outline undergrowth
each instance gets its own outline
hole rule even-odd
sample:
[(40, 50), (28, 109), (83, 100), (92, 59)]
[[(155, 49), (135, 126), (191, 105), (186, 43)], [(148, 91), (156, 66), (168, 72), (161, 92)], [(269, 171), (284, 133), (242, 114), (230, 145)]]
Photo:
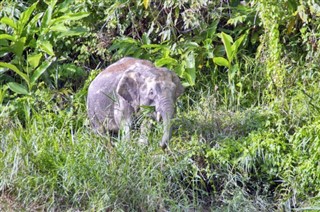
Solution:
[[(320, 133), (319, 32), (319, 4), (313, 0), (304, 1), (300, 0), (200, 1), (125, 1), (121, 0), (37, 1), (17, 1), (5, 0), (0, 3), (0, 211), (88, 211), (267, 211), (320, 210), (320, 170), (319, 165)], [(161, 133), (157, 126), (150, 135), (150, 144), (146, 146), (139, 145), (136, 141), (139, 136), (139, 130), (133, 130), (132, 142), (124, 142), (121, 137), (99, 136), (91, 132), (86, 113), (86, 97), (88, 85), (103, 67), (124, 56), (131, 56), (148, 59), (158, 66), (164, 66), (177, 73), (187, 89), (177, 103), (177, 112), (173, 127), (173, 136), (168, 150), (162, 151), (158, 145)]]
[[(3, 107), (1, 118), (2, 125), (1, 132), (0, 188), (3, 198), (13, 198), (19, 205), (13, 206), (7, 205), (6, 209), (21, 208), (28, 210), (40, 209), (47, 210), (140, 210), (145, 211), (162, 210), (188, 210), (269, 211), (284, 209), (303, 208), (317, 209), (319, 197), (320, 179), (318, 165), (312, 162), (319, 160), (318, 151), (319, 120), (317, 117), (306, 119), (303, 124), (287, 117), (276, 105), (272, 108), (264, 107), (255, 107), (233, 111), (213, 103), (219, 101), (219, 96), (203, 92), (200, 99), (185, 96), (178, 104), (173, 136), (169, 150), (164, 152), (157, 145), (162, 133), (155, 130), (150, 138), (152, 142), (147, 146), (140, 145), (136, 142), (139, 132), (135, 130), (132, 142), (123, 142), (120, 137), (98, 136), (91, 131), (86, 118), (83, 92), (79, 91), (74, 98), (67, 101), (63, 110), (57, 110), (54, 104), (61, 104), (58, 98), (53, 98), (50, 106), (42, 105), (46, 110), (34, 110), (31, 104), (38, 103), (31, 97), (25, 97), (13, 103), (11, 107)], [(304, 117), (309, 111), (300, 110), (297, 104), (306, 101), (309, 97), (298, 92), (291, 97), (296, 99), (296, 104), (289, 106), (291, 116)], [(15, 114), (15, 107), (21, 112), (21, 104), (26, 118), (24, 122), (10, 115)], [(52, 98), (47, 92), (40, 92), (41, 99)]]

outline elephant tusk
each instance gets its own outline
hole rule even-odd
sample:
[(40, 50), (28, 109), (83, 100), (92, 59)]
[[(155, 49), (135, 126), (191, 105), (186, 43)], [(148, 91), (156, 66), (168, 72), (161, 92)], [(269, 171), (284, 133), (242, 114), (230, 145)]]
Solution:
[(156, 114), (156, 118), (157, 122), (160, 122), (161, 118), (161, 116), (160, 112), (157, 112)]

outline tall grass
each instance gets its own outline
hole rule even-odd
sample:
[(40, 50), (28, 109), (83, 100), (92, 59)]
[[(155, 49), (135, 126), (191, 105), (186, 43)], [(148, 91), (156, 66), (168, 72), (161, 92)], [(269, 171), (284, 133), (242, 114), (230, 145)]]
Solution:
[(177, 115), (174, 122), (174, 131), (169, 151), (162, 151), (158, 144), (162, 134), (156, 129), (150, 136), (150, 143), (147, 147), (137, 143), (139, 132), (134, 130), (132, 142), (125, 142), (119, 137), (99, 136), (93, 133), (87, 123), (84, 99), (84, 91), (80, 91), (61, 108), (55, 106), (55, 100), (45, 104), (47, 98), (52, 99), (46, 90), (36, 95), (42, 96), (40, 103), (32, 97), (25, 97), (8, 106), (2, 106), (0, 142), (0, 190), (2, 195), (0, 203), (5, 210), (89, 210), (100, 211), (109, 210), (140, 211), (182, 211), (187, 210), (270, 211), (283, 209), (290, 210), (294, 208), (317, 208), (319, 183), (318, 166), (313, 162), (318, 160), (318, 133), (319, 123), (316, 110), (302, 110), (300, 105), (305, 106), (309, 97), (300, 92), (288, 93), (295, 103), (290, 106), (290, 100), (286, 106), (290, 108), (288, 116), (281, 104), (277, 105), (234, 110), (230, 111), (221, 104), (222, 97), (215, 93), (197, 91), (195, 96), (191, 91), (178, 102)]
[[(197, 104), (184, 112), (180, 111), (176, 120), (175, 131), (170, 147), (170, 151), (163, 152), (158, 145), (161, 135), (156, 131), (152, 134), (150, 145), (142, 146), (137, 143), (138, 134), (136, 131), (131, 142), (125, 142), (118, 138), (102, 137), (94, 134), (86, 124), (85, 111), (83, 107), (77, 111), (69, 109), (57, 111), (52, 110), (44, 111), (30, 110), (25, 108), (23, 114), (31, 114), (23, 123), (18, 119), (14, 119), (3, 114), (1, 119), (11, 123), (1, 129), (0, 189), (4, 198), (13, 197), (20, 207), (29, 210), (37, 209), (56, 210), (115, 210), (113, 209), (150, 211), (159, 210), (180, 210), (213, 208), (216, 203), (233, 207), (239, 203), (237, 199), (247, 198), (231, 175), (233, 175), (232, 171), (225, 165), (226, 161), (212, 161), (208, 165), (206, 159), (206, 150), (214, 143), (207, 143), (207, 139), (212, 139), (218, 136), (210, 134), (211, 122), (203, 123), (203, 133), (191, 121), (192, 117), (186, 114), (192, 114), (199, 117), (199, 122), (207, 116), (201, 114), (201, 104)], [(227, 187), (238, 190), (236, 198), (224, 189), (227, 183)], [(220, 168), (214, 171), (210, 170), (211, 164)], [(222, 191), (227, 199), (219, 200), (223, 196), (218, 195)], [(183, 121), (187, 124), (178, 124)], [(247, 203), (242, 207), (248, 207)], [(212, 130), (218, 133), (219, 130)], [(251, 203), (249, 207), (254, 207)]]
[[(190, 207), (199, 207), (198, 199), (192, 199), (192, 189), (183, 186), (183, 173), (187, 173), (190, 162), (182, 155), (164, 153), (158, 146), (158, 142), (154, 141), (148, 146), (140, 146), (134, 140), (128, 143), (121, 140), (111, 142), (109, 137), (101, 137), (93, 134), (86, 125), (76, 128), (71, 122), (69, 112), (62, 111), (52, 119), (52, 114), (45, 115), (33, 113), (32, 118), (28, 121), (27, 126), (23, 126), (18, 119), (13, 121), (13, 126), (1, 130), (1, 166), (0, 189), (3, 194), (16, 197), (23, 207), (27, 209), (32, 209), (36, 206), (41, 208), (53, 210), (84, 210), (88, 209), (97, 210), (113, 209), (150, 211), (155, 210), (164, 210), (169, 208), (182, 209)], [(154, 140), (159, 138), (156, 134)], [(193, 176), (189, 180), (193, 180)]]

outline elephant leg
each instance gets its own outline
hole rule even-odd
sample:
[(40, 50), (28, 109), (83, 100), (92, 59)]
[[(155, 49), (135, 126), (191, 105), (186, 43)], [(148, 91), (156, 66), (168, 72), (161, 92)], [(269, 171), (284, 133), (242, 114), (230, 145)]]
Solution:
[(132, 117), (132, 111), (128, 110), (130, 109), (124, 110), (121, 109), (117, 110), (116, 108), (115, 113), (115, 121), (123, 133), (122, 134), (124, 140), (126, 141), (130, 141), (131, 135)]

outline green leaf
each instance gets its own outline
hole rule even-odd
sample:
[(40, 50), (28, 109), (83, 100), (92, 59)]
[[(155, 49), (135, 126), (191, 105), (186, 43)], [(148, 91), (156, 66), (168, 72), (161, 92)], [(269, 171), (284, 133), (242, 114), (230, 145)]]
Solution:
[(43, 29), (49, 27), (52, 17), (53, 7), (50, 5), (49, 5), (43, 16), (41, 23), (41, 28)]
[(39, 29), (38, 25), (37, 24), (39, 20), (43, 15), (43, 13), (39, 13), (35, 15), (30, 21), (28, 25), (33, 31), (38, 31)]
[(1, 87), (0, 88), (0, 106), (2, 104), (4, 99), (6, 95), (6, 90), (7, 92), (8, 87), (9, 86), (5, 85)]
[(13, 51), (17, 56), (21, 57), (22, 54), (24, 49), (25, 49), (26, 45), (25, 47), (26, 37), (22, 37), (22, 38), (17, 39), (13, 44), (11, 47)]
[(185, 72), (184, 73), (185, 78), (188, 80), (190, 86), (194, 86), (195, 84), (196, 75), (195, 72), (196, 74), (196, 69), (194, 68), (186, 68)]
[(27, 89), (24, 85), (16, 83), (17, 82), (10, 82), (9, 81), (8, 86), (13, 92), (20, 94), (24, 94), (25, 95), (29, 94), (29, 93)]
[(38, 40), (37, 45), (40, 49), (46, 53), (51, 56), (54, 56), (55, 55), (53, 49), (53, 48), (50, 42), (48, 41), (44, 41)]
[(159, 67), (168, 66), (176, 65), (177, 64), (177, 60), (176, 60), (173, 58), (169, 57), (165, 57), (155, 61), (155, 66)]
[(32, 15), (32, 13), (36, 7), (38, 3), (39, 2), (36, 2), (30, 6), (27, 10), (22, 13), (18, 22), (17, 25), (19, 35), (21, 35), (21, 34), (23, 30), (23, 29), (29, 20), (31, 15)]
[(299, 7), (297, 8), (300, 19), (305, 23), (308, 23), (308, 16), (305, 10), (305, 7), (303, 5), (299, 5), (301, 6), (297, 6)]
[(52, 58), (52, 59), (46, 61), (41, 64), (35, 71), (31, 77), (31, 84), (35, 83), (38, 79), (47, 69), (55, 59), (56, 58)]
[(196, 76), (195, 59), (194, 53), (192, 50), (187, 56), (185, 60), (186, 63), (185, 67), (185, 71), (184, 75), (186, 79), (187, 79), (191, 86), (193, 86), (195, 83)]
[(143, 4), (146, 10), (147, 9), (148, 9), (150, 2), (150, 0), (143, 0)]
[(231, 64), (233, 57), (232, 55), (233, 53), (232, 49), (231, 44), (233, 42), (232, 37), (228, 35), (223, 32), (221, 34), (221, 38), (224, 45), (227, 56), (228, 59)]
[(195, 68), (195, 59), (194, 52), (192, 51), (190, 52), (189, 53), (186, 58), (186, 68), (190, 68), (191, 69)]
[(228, 60), (222, 57), (214, 57), (213, 60), (213, 62), (219, 66), (223, 66), (229, 68), (230, 68), (230, 64)]
[(42, 57), (42, 53), (40, 53), (36, 54), (28, 55), (27, 60), (30, 65), (33, 69), (37, 67), (38, 66), (40, 61)]
[(182, 62), (178, 64), (175, 68), (175, 72), (181, 77), (183, 77), (185, 72), (185, 63), (186, 65), (185, 61), (182, 61)]
[(62, 24), (57, 24), (51, 27), (50, 28), (51, 31), (62, 32), (66, 32), (70, 29), (68, 28), (63, 24), (61, 23)]
[(183, 46), (188, 48), (189, 50), (196, 49), (200, 46), (195, 42), (186, 42), (182, 44), (184, 45)]
[(17, 40), (16, 39), (14, 36), (7, 34), (0, 34), (0, 39), (5, 39), (13, 41)]
[[(68, 29), (65, 31), (60, 33), (59, 37), (75, 36), (82, 35), (87, 32), (88, 32), (88, 30), (82, 27), (74, 27), (76, 28)], [(61, 27), (60, 29), (62, 29)]]
[(12, 19), (8, 17), (3, 17), (0, 21), (0, 23), (3, 23), (11, 27), (16, 30), (16, 26), (17, 28), (15, 21)]
[(143, 33), (142, 38), (142, 43), (147, 45), (151, 43), (151, 41), (147, 34), (148, 33)]
[(74, 13), (61, 16), (55, 19), (53, 19), (51, 20), (51, 24), (52, 26), (56, 24), (64, 23), (66, 21), (72, 21), (79, 20), (90, 15), (90, 13), (86, 12), (77, 12), (79, 13)]
[(29, 78), (26, 74), (22, 72), (14, 65), (9, 63), (1, 62), (0, 61), (0, 66), (3, 67), (11, 69), (13, 71), (21, 77), (28, 83), (29, 83)]
[(243, 41), (246, 36), (246, 34), (245, 34), (241, 36), (234, 42), (234, 44), (232, 46), (233, 55), (234, 57), (237, 52), (239, 47)]

